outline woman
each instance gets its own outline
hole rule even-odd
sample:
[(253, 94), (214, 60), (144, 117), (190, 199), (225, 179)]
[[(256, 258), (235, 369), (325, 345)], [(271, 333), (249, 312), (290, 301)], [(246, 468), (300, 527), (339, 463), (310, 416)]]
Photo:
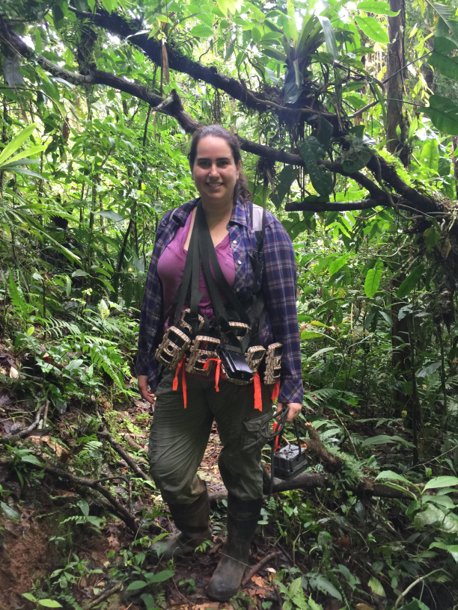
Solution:
[[(190, 553), (210, 536), (208, 496), (205, 485), (196, 473), (205, 451), (213, 421), (217, 423), (222, 446), (219, 458), (219, 468), (228, 493), (228, 535), (222, 558), (208, 586), (207, 593), (213, 600), (226, 601), (236, 593), (240, 585), (262, 505), (262, 482), (261, 449), (265, 442), (261, 434), (272, 414), (272, 393), (275, 386), (259, 383), (258, 404), (255, 403), (253, 383), (237, 386), (226, 378), (216, 379), (220, 369), (205, 375), (185, 374), (185, 358), (180, 374), (159, 366), (154, 356), (165, 330), (173, 323), (172, 317), (183, 276), (188, 250), (203, 246), (191, 241), (193, 231), (208, 230), (224, 277), (241, 304), (250, 303), (255, 272), (256, 243), (246, 182), (241, 172), (241, 158), (237, 137), (218, 125), (204, 127), (194, 135), (189, 156), (191, 172), (200, 197), (166, 213), (159, 226), (146, 284), (141, 316), (137, 364), (138, 384), (142, 397), (155, 406), (155, 410), (149, 445), (151, 473), (181, 534), (168, 538), (164, 558)], [(277, 411), (285, 404), (289, 405), (288, 422), (300, 413), (303, 395), (296, 301), (296, 279), (294, 251), (290, 240), (280, 221), (267, 212), (262, 253), (263, 263), (260, 281), (266, 309), (259, 325), (259, 339), (265, 347), (279, 341), (283, 347)], [(215, 308), (209, 292), (214, 278), (201, 277), (206, 264), (205, 255), (201, 260), (199, 313), (215, 328)], [(228, 300), (221, 294), (225, 307)]]

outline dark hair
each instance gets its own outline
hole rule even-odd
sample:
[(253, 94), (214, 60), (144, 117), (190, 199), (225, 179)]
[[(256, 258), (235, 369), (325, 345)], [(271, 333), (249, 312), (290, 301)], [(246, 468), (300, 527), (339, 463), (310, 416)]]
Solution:
[[(188, 157), (191, 171), (193, 168), (197, 153), (197, 147), (200, 140), (206, 137), (216, 137), (224, 139), (230, 147), (234, 161), (237, 166), (241, 160), (241, 156), (239, 143), (237, 137), (225, 128), (219, 125), (209, 125), (201, 128), (194, 132)], [(241, 170), (234, 189), (234, 204), (239, 200), (242, 202), (250, 201), (252, 196), (251, 192), (249, 191), (247, 179), (244, 173)]]

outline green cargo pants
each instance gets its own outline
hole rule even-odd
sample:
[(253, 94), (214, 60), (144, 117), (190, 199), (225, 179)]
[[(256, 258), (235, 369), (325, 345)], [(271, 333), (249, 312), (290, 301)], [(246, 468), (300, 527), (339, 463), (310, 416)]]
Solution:
[(192, 504), (205, 489), (205, 485), (196, 473), (203, 457), (214, 420), (217, 424), (222, 447), (219, 458), (219, 468), (225, 486), (230, 494), (243, 501), (262, 497), (263, 477), (261, 462), (261, 450), (266, 441), (259, 432), (268, 435), (268, 421), (273, 414), (271, 395), (273, 387), (262, 384), (262, 394), (263, 412), (254, 409), (253, 384), (240, 386), (221, 379), (218, 393), (215, 388), (215, 381), (213, 375), (208, 379), (196, 379), (186, 376), (187, 392), (187, 409), (184, 408), (181, 380), (181, 373), (177, 392), (171, 388), (175, 374), (165, 369), (156, 392), (156, 403), (149, 443), (150, 472), (166, 503), (177, 504)]

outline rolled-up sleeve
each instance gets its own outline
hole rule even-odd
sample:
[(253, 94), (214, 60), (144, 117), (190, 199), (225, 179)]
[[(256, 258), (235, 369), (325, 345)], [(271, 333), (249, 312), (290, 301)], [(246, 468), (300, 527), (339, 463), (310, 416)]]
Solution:
[(264, 244), (264, 262), (263, 291), (275, 341), (282, 343), (283, 347), (282, 368), (282, 374), (278, 402), (288, 403), (290, 402), (303, 403), (303, 390), (299, 331), (296, 302), (297, 296), (297, 280), (294, 249), (288, 234), (282, 225), (274, 216), (269, 214), (269, 221), (266, 225)]

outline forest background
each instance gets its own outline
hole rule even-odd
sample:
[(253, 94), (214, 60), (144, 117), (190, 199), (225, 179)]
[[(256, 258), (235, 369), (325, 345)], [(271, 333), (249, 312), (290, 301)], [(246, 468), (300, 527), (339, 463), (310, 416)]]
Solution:
[(147, 551), (150, 540), (171, 526), (143, 458), (151, 412), (139, 399), (133, 368), (142, 293), (158, 222), (165, 211), (196, 196), (187, 161), (191, 135), (201, 124), (221, 123), (238, 135), (254, 201), (275, 213), (290, 234), (296, 252), (305, 397), (301, 428), (308, 446), (309, 466), (300, 479), (276, 484), (263, 512), (262, 537), (257, 537), (257, 563), (245, 589), (230, 603), (233, 608), (449, 609), (458, 607), (458, 514), (456, 508), (458, 477), (458, 338), (456, 321), (458, 145), (458, 14), (455, 0), (446, 5), (428, 0), (307, 0), (208, 0), (172, 2), (153, 0), (3, 0), (0, 9), (1, 110), (0, 189), (0, 486), (0, 607), (130, 608), (207, 607), (204, 589), (223, 530), (224, 489), (213, 492), (216, 539), (210, 554), (196, 553), (192, 579), (183, 564), (152, 567)]

